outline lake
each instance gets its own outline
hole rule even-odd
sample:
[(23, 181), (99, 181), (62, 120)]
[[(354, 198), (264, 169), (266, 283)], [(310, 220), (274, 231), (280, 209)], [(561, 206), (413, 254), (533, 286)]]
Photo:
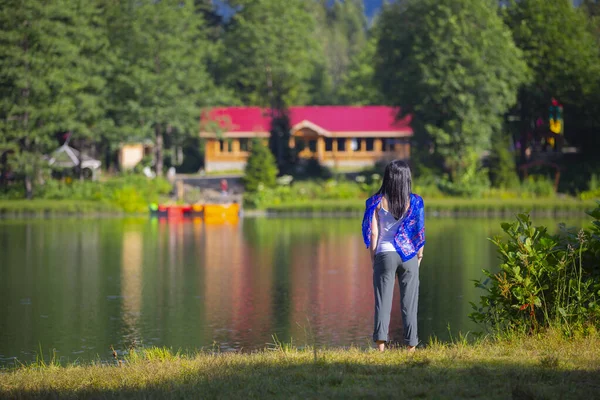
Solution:
[[(47, 219), (0, 221), (0, 366), (13, 365), (15, 358), (23, 362), (32, 361), (41, 350), (47, 359), (53, 348), (61, 361), (111, 359), (110, 345), (123, 352), (134, 342), (139, 346), (164, 346), (185, 350), (207, 348), (222, 351), (247, 351), (265, 348), (275, 335), (279, 340), (328, 346), (370, 345), (373, 326), (372, 268), (360, 234), (360, 218), (273, 219), (247, 218), (234, 225), (204, 223), (200, 220), (173, 222), (148, 218), (104, 219)], [(476, 301), (483, 292), (473, 286), (472, 280), (480, 278), (482, 268), (494, 269), (498, 263), (495, 247), (486, 239), (501, 232), (500, 220), (462, 219), (428, 219), (426, 223), (427, 243), (420, 276), (419, 335), (423, 343), (432, 335), (446, 341), (451, 335), (480, 329), (469, 320), (470, 301)], [(397, 284), (389, 336), (396, 341), (402, 338), (398, 288)], [(535, 224), (545, 224), (556, 230), (557, 221), (535, 220)], [(585, 221), (568, 221), (570, 225), (581, 226)]]

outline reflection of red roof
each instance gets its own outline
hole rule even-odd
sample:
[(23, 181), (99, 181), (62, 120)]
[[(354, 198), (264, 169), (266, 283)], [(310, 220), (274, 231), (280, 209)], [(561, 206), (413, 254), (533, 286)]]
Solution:
[[(290, 123), (291, 127), (306, 121), (323, 129), (330, 132), (396, 132), (413, 133), (410, 124), (411, 118), (408, 116), (396, 121), (396, 116), (399, 109), (385, 106), (306, 106), (304, 107), (293, 107), (289, 108)], [(204, 114), (203, 121), (211, 120), (217, 121), (222, 129), (227, 132), (270, 132), (271, 120), (267, 109), (262, 109), (258, 107), (228, 107), (226, 108), (215, 108)]]

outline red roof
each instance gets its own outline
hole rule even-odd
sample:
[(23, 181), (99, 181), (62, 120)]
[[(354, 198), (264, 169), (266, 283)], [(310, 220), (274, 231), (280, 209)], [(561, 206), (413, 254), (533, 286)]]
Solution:
[(225, 108), (213, 108), (202, 116), (203, 121), (216, 121), (222, 129), (229, 132), (269, 132), (271, 119), (268, 114), (267, 110), (257, 107), (229, 107)]
[(402, 131), (412, 131), (410, 124), (410, 116), (400, 120), (396, 120), (399, 109), (385, 106), (308, 106), (306, 107), (292, 107), (290, 110), (290, 125), (293, 126), (304, 121), (308, 121), (330, 132), (379, 132)]
[[(303, 107), (293, 107), (289, 108), (290, 123), (292, 127), (302, 122), (307, 121), (329, 132), (413, 132), (410, 126), (411, 116), (396, 120), (399, 109), (385, 106), (305, 106)], [(223, 130), (227, 132), (270, 132), (271, 120), (267, 110), (257, 107), (228, 107), (226, 108), (214, 108), (202, 117), (204, 121), (208, 120), (217, 121)]]

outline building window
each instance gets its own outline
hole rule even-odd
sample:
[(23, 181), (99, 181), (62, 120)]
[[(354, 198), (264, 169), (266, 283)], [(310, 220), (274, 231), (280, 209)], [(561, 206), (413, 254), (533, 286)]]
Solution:
[(363, 139), (359, 138), (354, 138), (356, 139), (352, 139), (351, 144), (351, 150), (354, 151), (360, 151)]
[(219, 148), (221, 153), (228, 153), (232, 152), (232, 141), (231, 139), (228, 139), (224, 140), (219, 140)]
[(249, 151), (249, 139), (247, 138), (240, 138), (239, 141), (240, 151), (245, 152)]
[(395, 150), (395, 143), (394, 145), (395, 140), (393, 139), (384, 139), (382, 145), (382, 151), (390, 152)]
[(314, 153), (315, 152), (317, 151), (317, 141), (315, 140), (309, 140), (308, 143), (309, 150)]
[(329, 138), (325, 138), (325, 150), (326, 152), (330, 152), (333, 151), (333, 139)]
[(367, 152), (371, 152), (374, 151), (374, 139), (372, 138), (367, 138), (365, 139), (366, 145), (366, 150)]
[(346, 139), (342, 138), (341, 139), (337, 139), (338, 143), (338, 151), (341, 152), (345, 152), (346, 150)]
[(298, 152), (302, 152), (306, 147), (306, 143), (304, 139), (300, 138), (296, 138), (294, 139), (295, 143), (295, 148)]

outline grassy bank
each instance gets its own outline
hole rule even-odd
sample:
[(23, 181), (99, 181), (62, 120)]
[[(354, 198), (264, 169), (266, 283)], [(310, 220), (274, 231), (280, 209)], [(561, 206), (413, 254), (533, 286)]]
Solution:
[(567, 341), (558, 335), (471, 344), (461, 343), (449, 345), (434, 343), (412, 355), (400, 349), (379, 353), (368, 348), (299, 350), (285, 345), (253, 354), (218, 354), (208, 352), (185, 356), (158, 349), (138, 351), (117, 367), (116, 363), (79, 366), (26, 366), (0, 373), (0, 397), (19, 398), (297, 398), (413, 398), (538, 399), (575, 399), (586, 398), (600, 391), (600, 337), (596, 336)]
[[(595, 205), (594, 200), (584, 201), (572, 199), (512, 199), (508, 200), (494, 199), (478, 199), (444, 198), (426, 200), (426, 211), (429, 216), (449, 216), (506, 217), (522, 212), (529, 212), (537, 216), (557, 217), (569, 215), (583, 215)], [(38, 199), (32, 201), (24, 200), (0, 200), (0, 216), (10, 217), (29, 216), (50, 216), (73, 215), (143, 213), (147, 212), (147, 204), (138, 199), (128, 207), (121, 204), (105, 201), (77, 200), (60, 199), (56, 200)], [(364, 200), (332, 200), (289, 202), (269, 206), (261, 210), (273, 215), (300, 215), (349, 214), (360, 215), (364, 210)]]
[(100, 181), (73, 181), (69, 183), (64, 181), (50, 180), (46, 181), (45, 185), (37, 187), (34, 193), (36, 198), (31, 201), (25, 199), (22, 187), (12, 186), (8, 190), (0, 194), (0, 216), (20, 216), (61, 215), (142, 213), (147, 212), (149, 203), (156, 202), (167, 198), (172, 189), (172, 185), (163, 179), (148, 179), (142, 176), (134, 175), (122, 175), (124, 176), (108, 177)]
[(97, 201), (73, 200), (0, 200), (0, 216), (43, 216), (66, 215), (99, 214), (119, 214), (124, 211), (118, 206), (107, 202)]
[[(450, 216), (478, 216), (482, 217), (509, 216), (522, 212), (529, 212), (535, 215), (551, 216), (572, 215), (584, 215), (586, 211), (594, 208), (595, 204), (593, 200), (585, 201), (577, 200), (572, 198), (558, 199), (477, 199), (455, 198), (443, 198), (439, 199), (425, 199), (425, 204), (427, 215)], [(364, 200), (317, 200), (309, 202), (289, 202), (266, 207), (266, 211), (272, 214), (308, 213), (354, 213), (359, 214), (364, 211)]]

